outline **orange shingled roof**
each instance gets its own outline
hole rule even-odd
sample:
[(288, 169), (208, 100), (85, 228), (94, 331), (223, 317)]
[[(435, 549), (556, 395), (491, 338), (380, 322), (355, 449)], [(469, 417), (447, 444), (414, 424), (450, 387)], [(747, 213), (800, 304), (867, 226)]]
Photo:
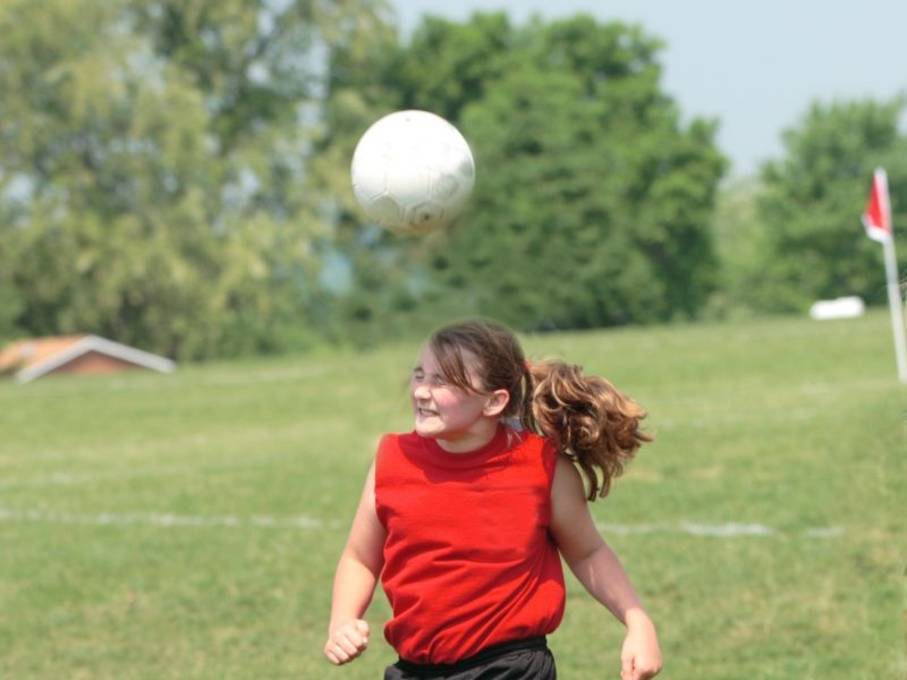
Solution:
[(7, 372), (30, 367), (39, 363), (52, 356), (57, 354), (88, 336), (84, 334), (80, 335), (47, 337), (22, 340), (11, 343), (0, 352), (0, 372)]

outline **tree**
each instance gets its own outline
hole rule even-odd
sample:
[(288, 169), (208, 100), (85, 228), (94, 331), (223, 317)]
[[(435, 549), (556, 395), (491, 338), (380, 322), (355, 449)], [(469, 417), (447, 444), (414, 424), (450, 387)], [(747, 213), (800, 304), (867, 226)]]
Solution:
[[(514, 28), (502, 14), (476, 14), (463, 25), (431, 17), (416, 30), (410, 43), (369, 55), (370, 68), (361, 75), (355, 68), (334, 71), (331, 79), (334, 104), (355, 99), (360, 120), (396, 108), (423, 108), (441, 113), (462, 129), (477, 155), (477, 186), (471, 210), (449, 234), (417, 243), (378, 237), (365, 241), (373, 258), (358, 271), (369, 273), (368, 286), (352, 288), (360, 312), (374, 319), (403, 311), (407, 318), (459, 314), (489, 314), (524, 329), (579, 328), (695, 315), (714, 285), (716, 264), (708, 228), (709, 214), (724, 161), (714, 144), (715, 124), (699, 120), (682, 126), (675, 103), (660, 90), (659, 43), (639, 29), (618, 23), (600, 24), (586, 15), (550, 23), (539, 20)], [(351, 235), (339, 247), (352, 243), (362, 252), (356, 213), (351, 210), (341, 217), (341, 228)], [(352, 147), (344, 127), (337, 126), (330, 145)], [(406, 309), (392, 309), (392, 301), (406, 300)], [(346, 61), (341, 54), (330, 63), (338, 67)], [(328, 108), (340, 120), (339, 108)]]
[(350, 33), (350, 23), (379, 21), (383, 5), (371, 0), (344, 2), (229, 0), (215, 3), (199, 0), (50, 0), (41, 3), (13, 0), (0, 5), (0, 91), (0, 271), (0, 332), (53, 333), (91, 331), (181, 358), (280, 349), (299, 338), (319, 272), (311, 244), (322, 224), (313, 195), (305, 190), (305, 170), (324, 67), (318, 58), (320, 41)]
[[(752, 302), (757, 308), (774, 311), (802, 311), (815, 299), (857, 294), (871, 303), (883, 303), (886, 293), (879, 246), (867, 238), (858, 221), (868, 196), (873, 169), (881, 165), (888, 170), (895, 224), (907, 222), (907, 137), (899, 132), (898, 123), (905, 106), (904, 97), (882, 102), (867, 100), (813, 104), (799, 123), (784, 133), (785, 157), (765, 165), (762, 174), (764, 189), (758, 202), (758, 216), (764, 231), (761, 257), (751, 287)], [(907, 261), (901, 248), (901, 263)]]

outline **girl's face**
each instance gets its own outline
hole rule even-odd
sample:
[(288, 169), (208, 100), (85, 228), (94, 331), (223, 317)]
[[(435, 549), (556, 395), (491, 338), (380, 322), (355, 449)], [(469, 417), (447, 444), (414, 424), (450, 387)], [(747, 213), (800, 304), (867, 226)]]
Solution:
[[(415, 420), (415, 430), (420, 435), (451, 443), (479, 440), (485, 437), (490, 427), (493, 434), (501, 407), (495, 408), (502, 398), (498, 393), (470, 392), (447, 382), (432, 351), (426, 346), (422, 351), (411, 376), (410, 391)], [(480, 383), (474, 372), (475, 359), (465, 352), (464, 357), (471, 384), (480, 389)], [(503, 404), (506, 405), (506, 391), (499, 391), (504, 394)]]

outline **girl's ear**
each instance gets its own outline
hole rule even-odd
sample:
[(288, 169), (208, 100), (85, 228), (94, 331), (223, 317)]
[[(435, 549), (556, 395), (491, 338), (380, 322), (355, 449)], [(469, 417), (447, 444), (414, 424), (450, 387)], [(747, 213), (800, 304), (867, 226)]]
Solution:
[(505, 389), (498, 389), (489, 394), (488, 400), (483, 410), (483, 415), (490, 417), (495, 417), (500, 416), (508, 404), (510, 399), (509, 392)]

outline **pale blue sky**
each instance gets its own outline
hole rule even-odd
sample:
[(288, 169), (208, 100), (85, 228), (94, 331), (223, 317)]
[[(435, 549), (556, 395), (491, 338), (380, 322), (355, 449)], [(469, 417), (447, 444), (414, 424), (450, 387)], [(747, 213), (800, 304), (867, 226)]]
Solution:
[(425, 11), (461, 20), (475, 10), (505, 10), (519, 23), (535, 12), (549, 18), (586, 12), (602, 20), (618, 20), (639, 24), (668, 43), (660, 58), (665, 70), (663, 86), (677, 101), (684, 116), (718, 117), (722, 123), (717, 142), (734, 163), (730, 175), (754, 174), (761, 160), (781, 155), (780, 131), (797, 123), (813, 99), (889, 98), (907, 90), (907, 0), (641, 0), (391, 0), (406, 31), (410, 30)]

